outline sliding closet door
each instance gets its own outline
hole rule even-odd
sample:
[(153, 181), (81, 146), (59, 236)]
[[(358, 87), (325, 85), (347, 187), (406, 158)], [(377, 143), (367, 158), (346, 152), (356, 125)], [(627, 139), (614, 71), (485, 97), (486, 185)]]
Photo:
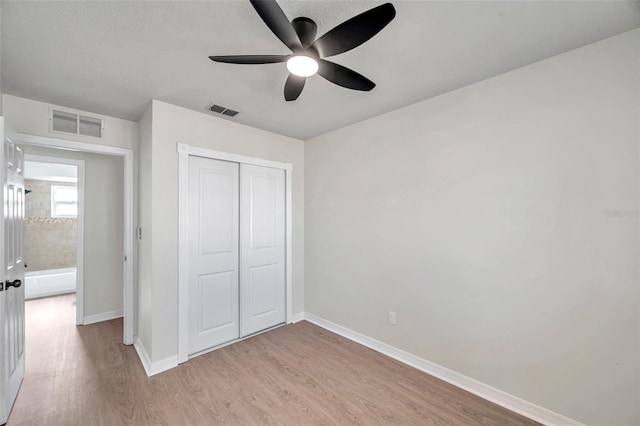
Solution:
[(189, 161), (188, 231), (189, 249), (189, 320), (188, 350), (190, 355), (235, 339), (239, 337), (239, 202), (239, 164), (190, 156)]
[(285, 322), (285, 171), (280, 169), (241, 164), (240, 169), (241, 182), (240, 197), (241, 254), (240, 258), (241, 272), (241, 336), (245, 336)]

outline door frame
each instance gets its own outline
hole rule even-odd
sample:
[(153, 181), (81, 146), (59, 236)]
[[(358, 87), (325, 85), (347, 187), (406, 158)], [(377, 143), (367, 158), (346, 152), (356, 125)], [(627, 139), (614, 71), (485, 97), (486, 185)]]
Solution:
[[(286, 324), (290, 324), (293, 320), (292, 291), (293, 263), (292, 208), (292, 164), (239, 155), (230, 153), (191, 146), (187, 144), (177, 143), (177, 149), (179, 160), (178, 175), (179, 197), (179, 234), (178, 277), (178, 363), (186, 362), (189, 358), (188, 349), (188, 249), (188, 186), (189, 156), (195, 156), (212, 159), (281, 169), (285, 171), (285, 288), (286, 298), (285, 302)], [(211, 349), (221, 347), (245, 338), (240, 338)], [(206, 350), (198, 354), (209, 352)]]
[(135, 262), (134, 243), (134, 226), (133, 203), (134, 183), (133, 166), (134, 154), (132, 149), (115, 147), (84, 142), (80, 142), (40, 136), (18, 133), (15, 137), (15, 141), (20, 144), (38, 146), (91, 153), (103, 154), (123, 157), (124, 161), (124, 227), (123, 238), (124, 244), (123, 277), (123, 344), (132, 345), (135, 339), (134, 334), (134, 325), (136, 309), (134, 301), (134, 266)]
[[(80, 160), (60, 157), (56, 157), (28, 154), (24, 154), (24, 161), (38, 162), (42, 163), (72, 165), (77, 167), (77, 191), (78, 195), (77, 206), (77, 230), (76, 253), (76, 325), (82, 325), (84, 322), (84, 223), (85, 175), (85, 160)], [(25, 204), (27, 202), (25, 196)]]

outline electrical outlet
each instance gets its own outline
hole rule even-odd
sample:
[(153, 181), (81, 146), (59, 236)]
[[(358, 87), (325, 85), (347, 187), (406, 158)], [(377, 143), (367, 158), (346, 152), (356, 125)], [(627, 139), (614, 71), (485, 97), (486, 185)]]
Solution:
[(393, 311), (389, 311), (388, 314), (388, 322), (393, 325), (397, 324), (396, 323), (396, 313)]

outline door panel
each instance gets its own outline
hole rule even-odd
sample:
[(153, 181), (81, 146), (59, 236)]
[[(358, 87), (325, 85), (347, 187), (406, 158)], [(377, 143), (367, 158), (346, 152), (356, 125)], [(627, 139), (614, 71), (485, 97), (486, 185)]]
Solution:
[(278, 264), (271, 264), (253, 267), (250, 270), (249, 284), (250, 288), (250, 298), (251, 312), (254, 317), (271, 313), (277, 310), (278, 304), (276, 299), (277, 293), (277, 286)]
[(277, 180), (275, 176), (266, 176), (251, 173), (247, 175), (249, 179), (249, 190), (250, 226), (249, 230), (250, 234), (250, 246), (252, 250), (270, 248), (274, 248), (277, 243), (276, 235), (278, 230), (278, 226), (276, 215), (277, 211), (276, 207), (277, 197), (276, 191)]
[(230, 325), (237, 321), (237, 310), (230, 304), (237, 299), (234, 293), (237, 293), (236, 275), (235, 271), (225, 271), (215, 274), (201, 275), (199, 278), (199, 294), (200, 312), (201, 312), (199, 329), (203, 332)]
[(189, 322), (188, 351), (190, 355), (219, 345), (239, 337), (239, 206), (239, 164), (191, 156), (189, 156), (189, 195), (188, 199), (189, 221), (188, 229), (189, 249)]
[(237, 231), (234, 231), (234, 224), (238, 225), (234, 215), (238, 209), (230, 208), (237, 199), (237, 174), (201, 169), (199, 179), (200, 188), (198, 193), (200, 205), (198, 211), (199, 231), (199, 255), (208, 255), (232, 252), (237, 244)]
[(286, 318), (285, 307), (285, 170), (242, 164), (240, 168), (240, 230), (241, 241), (240, 245), (241, 285), (241, 333), (243, 337), (285, 322)]
[(3, 275), (2, 286), (3, 290), (0, 294), (0, 324), (2, 324), (0, 335), (2, 346), (0, 350), (5, 364), (0, 370), (0, 389), (1, 393), (0, 408), (0, 424), (5, 422), (12, 407), (24, 376), (25, 361), (24, 346), (25, 331), (24, 326), (24, 284), (23, 239), (24, 207), (24, 193), (23, 160), (22, 149), (4, 134), (4, 129), (0, 120), (0, 133), (4, 142), (3, 157), (3, 197), (4, 201), (2, 234), (4, 240), (3, 255)]

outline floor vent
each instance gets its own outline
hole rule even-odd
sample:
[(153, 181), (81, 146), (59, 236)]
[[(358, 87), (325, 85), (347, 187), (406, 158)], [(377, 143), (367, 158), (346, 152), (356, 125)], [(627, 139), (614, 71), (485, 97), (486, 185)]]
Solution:
[(239, 112), (234, 110), (232, 110), (224, 106), (222, 106), (212, 103), (210, 103), (205, 109), (205, 110), (220, 114), (231, 117), (235, 117)]

